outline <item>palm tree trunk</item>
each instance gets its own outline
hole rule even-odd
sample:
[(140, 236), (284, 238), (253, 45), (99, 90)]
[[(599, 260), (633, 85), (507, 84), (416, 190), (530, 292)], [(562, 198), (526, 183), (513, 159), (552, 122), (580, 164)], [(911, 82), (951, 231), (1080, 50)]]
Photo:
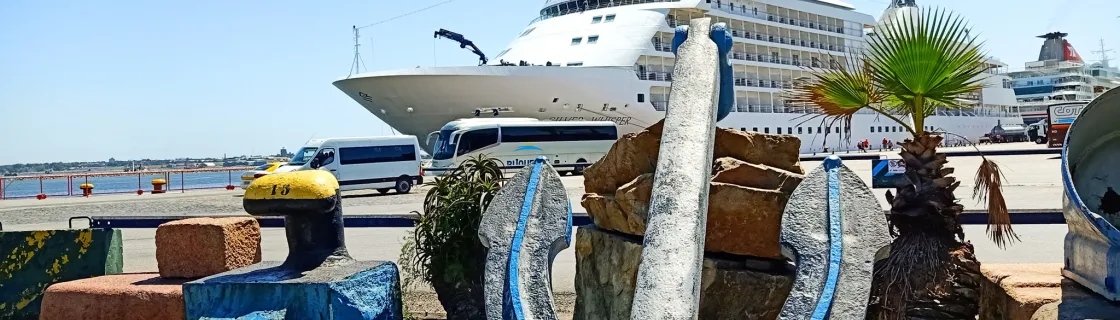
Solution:
[(946, 156), (935, 151), (943, 138), (923, 133), (914, 139), (902, 142), (900, 154), (905, 162), (908, 184), (896, 188), (897, 197), (887, 192), (887, 200), (893, 205), (888, 219), (893, 239), (889, 257), (876, 263), (868, 319), (974, 319), (978, 312), (980, 270), (971, 243), (965, 241), (958, 215), (964, 210), (952, 193), (960, 184), (951, 175), (954, 169), (944, 167)]

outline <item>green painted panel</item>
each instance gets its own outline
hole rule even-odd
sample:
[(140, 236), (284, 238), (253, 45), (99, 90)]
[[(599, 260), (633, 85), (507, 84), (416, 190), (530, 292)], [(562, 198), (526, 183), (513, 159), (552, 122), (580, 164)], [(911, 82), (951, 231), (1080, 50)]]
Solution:
[(10, 231), (0, 232), (0, 319), (38, 319), (42, 295), (50, 284), (104, 275), (121, 273), (123, 264), (121, 231), (112, 229), (65, 229), (61, 230), (27, 231)]

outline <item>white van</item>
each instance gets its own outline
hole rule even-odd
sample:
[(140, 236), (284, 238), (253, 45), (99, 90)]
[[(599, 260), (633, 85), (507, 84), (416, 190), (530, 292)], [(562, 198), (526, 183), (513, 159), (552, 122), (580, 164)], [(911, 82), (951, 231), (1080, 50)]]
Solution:
[(381, 136), (377, 137), (363, 137), (316, 139), (308, 141), (292, 158), (287, 164), (277, 169), (276, 172), (283, 172), (301, 170), (328, 170), (339, 180), (340, 190), (374, 189), (383, 194), (391, 189), (395, 189), (397, 193), (409, 193), (414, 184), (423, 184), (420, 150), (417, 138), (413, 136)]
[(507, 119), (503, 121), (490, 121), (480, 122), (460, 120), (448, 123), (440, 131), (429, 134), (429, 138), (436, 137), (431, 168), (444, 169), (451, 169), (456, 167), (463, 161), (478, 154), (485, 154), (489, 157), (495, 158), (505, 166), (523, 166), (533, 162), (539, 156), (546, 156), (554, 165), (565, 164), (580, 165), (561, 170), (561, 174), (570, 173), (577, 175), (582, 174), (585, 167), (597, 161), (607, 153), (618, 138), (616, 123), (608, 121), (545, 121), (514, 119)]

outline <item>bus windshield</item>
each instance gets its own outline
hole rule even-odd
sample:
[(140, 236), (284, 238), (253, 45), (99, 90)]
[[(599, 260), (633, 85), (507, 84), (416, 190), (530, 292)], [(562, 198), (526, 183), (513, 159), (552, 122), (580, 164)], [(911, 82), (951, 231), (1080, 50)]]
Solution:
[(454, 156), (455, 150), (454, 141), (450, 141), (451, 135), (455, 130), (447, 129), (449, 130), (441, 130), (433, 148), (434, 153), (432, 155), (432, 160), (445, 160), (450, 159)]
[(318, 149), (314, 147), (304, 147), (295, 153), (294, 157), (290, 160), (288, 164), (298, 166), (305, 164), (312, 159)]

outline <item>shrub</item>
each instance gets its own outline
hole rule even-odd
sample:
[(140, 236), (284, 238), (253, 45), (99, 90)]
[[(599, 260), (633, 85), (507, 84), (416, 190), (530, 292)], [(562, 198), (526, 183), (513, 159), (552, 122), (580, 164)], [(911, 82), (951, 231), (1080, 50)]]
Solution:
[(418, 213), (420, 218), (415, 228), (406, 237), (399, 261), (403, 276), (402, 289), (409, 290), (420, 281), (431, 284), (449, 319), (485, 319), (483, 278), (486, 250), (479, 239), (478, 233), (482, 215), (501, 186), (502, 172), (497, 160), (480, 155), (465, 161), (458, 167), (444, 176), (438, 177), (425, 185), (432, 187), (425, 196), (423, 213)]

